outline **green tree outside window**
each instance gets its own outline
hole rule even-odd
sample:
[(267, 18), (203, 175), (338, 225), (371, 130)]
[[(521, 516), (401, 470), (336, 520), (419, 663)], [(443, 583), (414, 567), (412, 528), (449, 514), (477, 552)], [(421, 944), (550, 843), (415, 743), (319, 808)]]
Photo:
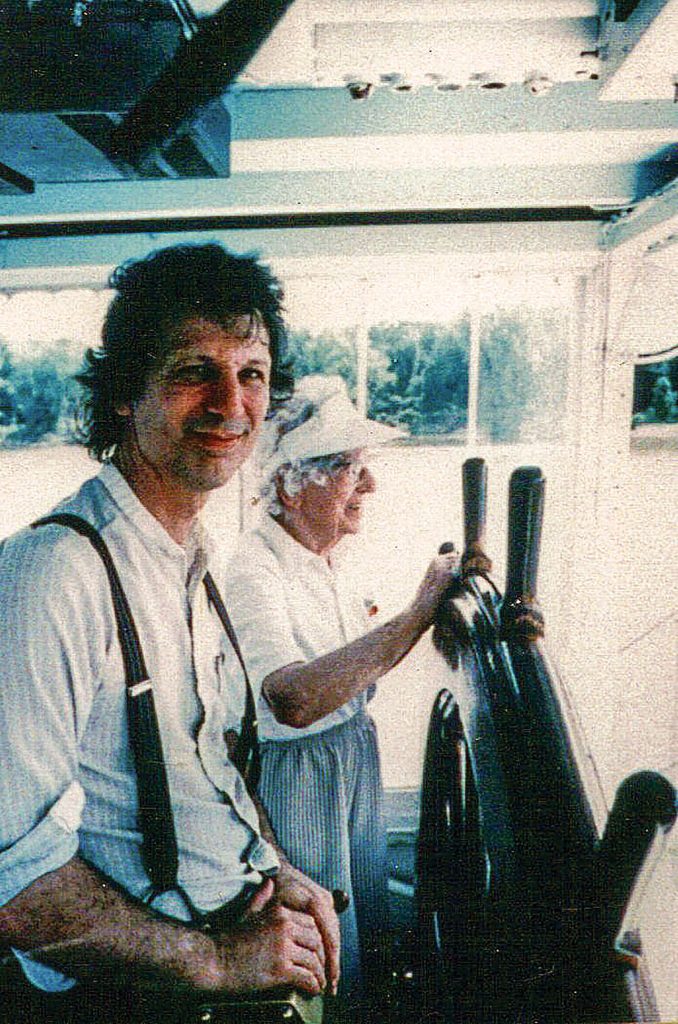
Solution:
[(288, 350), (292, 361), (294, 374), (297, 380), (312, 374), (339, 375), (345, 380), (350, 397), (355, 401), (356, 391), (356, 356), (352, 333), (348, 331), (334, 333), (329, 331), (314, 334), (307, 330), (302, 329), (291, 331), (288, 336)]
[(478, 429), (480, 439), (496, 443), (547, 442), (559, 440), (563, 433), (566, 409), (568, 371), (565, 314), (558, 310), (542, 310), (519, 308), (499, 310), (482, 318), (480, 332), (480, 355), (478, 401)]
[(390, 424), (406, 426), (414, 436), (439, 435), (457, 435), (455, 440), (462, 440), (467, 423), (469, 367), (469, 327), (467, 319), (452, 325), (417, 323), (382, 324), (373, 326), (369, 333), (370, 347), (368, 359), (368, 416)]

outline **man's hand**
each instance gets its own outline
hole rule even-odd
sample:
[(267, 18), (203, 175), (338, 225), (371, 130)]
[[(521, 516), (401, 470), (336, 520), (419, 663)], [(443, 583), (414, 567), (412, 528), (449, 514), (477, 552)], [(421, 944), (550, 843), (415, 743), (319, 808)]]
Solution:
[(323, 959), (328, 986), (332, 994), (336, 994), (339, 977), (339, 961), (340, 939), (339, 925), (331, 893), (313, 881), (285, 860), (281, 860), (280, 870), (275, 879), (276, 898), (284, 906), (309, 915), (313, 920), (322, 939)]
[(273, 989), (282, 986), (291, 986), (313, 995), (323, 992), (327, 986), (335, 993), (338, 976), (338, 924), (332, 906), (332, 896), (288, 864), (284, 864), (274, 882), (268, 879), (253, 899), (242, 923), (216, 937), (220, 971), (213, 987), (236, 994), (254, 990)]
[[(335, 910), (333, 897), (329, 892), (292, 866), (279, 846), (257, 792), (250, 792), (259, 815), (261, 833), (276, 849), (280, 862), (280, 868), (274, 879), (274, 889), (275, 901), (282, 906), (310, 917), (321, 939), (320, 953), (329, 991), (336, 995), (339, 973), (339, 959), (340, 939), (339, 926)], [(249, 905), (246, 918), (257, 912), (264, 905), (258, 901), (267, 887), (263, 887)], [(265, 898), (266, 903), (271, 896)]]

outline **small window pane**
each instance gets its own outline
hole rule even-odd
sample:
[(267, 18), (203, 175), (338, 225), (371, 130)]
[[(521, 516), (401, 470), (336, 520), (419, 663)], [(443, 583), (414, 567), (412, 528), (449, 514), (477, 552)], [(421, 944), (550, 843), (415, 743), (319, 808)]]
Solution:
[(444, 437), (455, 444), (465, 441), (468, 415), (468, 398), (470, 331), (468, 318), (452, 323), (419, 323), (403, 322), (373, 325), (369, 331), (368, 376), (368, 416), (390, 424), (405, 426), (413, 436)]
[(480, 356), (478, 398), (478, 427), (480, 441), (500, 443), (559, 441), (564, 437), (567, 405), (568, 317), (564, 310), (520, 307), (499, 308), (480, 319)]
[(79, 389), (72, 376), (81, 368), (84, 349), (99, 344), (103, 315), (110, 298), (110, 292), (82, 289), (63, 289), (55, 292), (28, 290), (3, 296), (0, 305), (0, 446), (13, 446), (68, 439), (72, 437)]
[(648, 362), (636, 365), (634, 371), (634, 388), (631, 444), (634, 449), (656, 449), (669, 448), (678, 449), (678, 355), (670, 359)]
[(288, 333), (288, 350), (293, 363), (294, 378), (297, 382), (304, 377), (312, 374), (337, 375), (344, 379), (351, 399), (355, 402), (357, 373), (356, 366), (355, 331), (350, 328), (335, 330), (327, 330), (316, 333), (303, 328), (296, 328)]

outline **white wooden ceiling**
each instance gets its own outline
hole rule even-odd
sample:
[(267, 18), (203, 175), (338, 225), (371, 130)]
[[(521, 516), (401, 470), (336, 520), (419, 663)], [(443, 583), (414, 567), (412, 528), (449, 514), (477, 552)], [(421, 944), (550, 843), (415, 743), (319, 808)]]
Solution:
[[(296, 0), (212, 111), (219, 114), (209, 131), (197, 132), (198, 167), (187, 177), (181, 166), (160, 158), (144, 180), (133, 180), (98, 147), (97, 132), (125, 114), (144, 82), (143, 51), (135, 52), (134, 76), (102, 40), (101, 62), (80, 98), (70, 69), (68, 100), (58, 61), (53, 61), (41, 109), (10, 107), (0, 94), (0, 219), (44, 218), (59, 211), (121, 209), (168, 213), (188, 209), (236, 215), (311, 210), (329, 211), (590, 206), (594, 208), (626, 207), (662, 188), (678, 174), (677, 34), (678, 0), (624, 1), (625, 21), (617, 20), (614, 0)], [(175, 32), (176, 41), (225, 7), (220, 0), (153, 0), (158, 10), (189, 12)], [(76, 10), (70, 0), (8, 0), (0, 5), (0, 30), (5, 9), (5, 38), (11, 40), (10, 10)], [(167, 32), (153, 58), (161, 65), (172, 53)], [(102, 12), (120, 10), (122, 0), (87, 0)], [(141, 27), (142, 2), (128, 0), (127, 9)], [(161, 194), (150, 179), (163, 177)]]

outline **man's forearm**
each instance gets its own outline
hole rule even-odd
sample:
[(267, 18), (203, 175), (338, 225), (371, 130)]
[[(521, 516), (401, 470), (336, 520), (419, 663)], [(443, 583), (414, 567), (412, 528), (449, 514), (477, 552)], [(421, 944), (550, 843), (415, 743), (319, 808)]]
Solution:
[(181, 924), (158, 918), (142, 905), (136, 903), (79, 858), (75, 858), (61, 868), (42, 877), (0, 909), (0, 937), (6, 943), (34, 955), (43, 962), (79, 979), (103, 977), (116, 981), (156, 987), (170, 985), (192, 991), (219, 989), (220, 964), (215, 945), (209, 936)]
[(408, 609), (388, 622), (351, 642), (344, 647), (324, 655), (309, 663), (294, 663), (272, 673), (264, 680), (263, 690), (279, 721), (297, 728), (306, 727), (338, 708), (360, 693), (400, 662), (424, 633), (431, 621)]

